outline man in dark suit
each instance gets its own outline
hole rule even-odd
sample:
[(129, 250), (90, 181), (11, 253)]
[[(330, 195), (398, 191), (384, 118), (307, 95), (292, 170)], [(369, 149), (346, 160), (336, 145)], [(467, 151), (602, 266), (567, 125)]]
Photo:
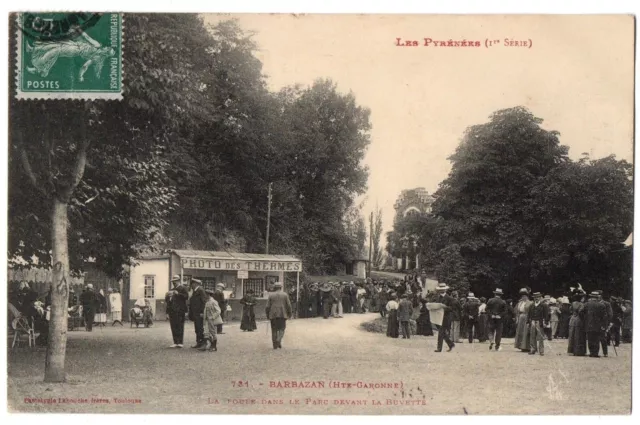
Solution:
[[(216, 286), (216, 290), (214, 293), (213, 297), (217, 302), (221, 310), (221, 318), (225, 319), (227, 308), (227, 302), (225, 298), (224, 293), (225, 285), (222, 283), (218, 283)], [(221, 324), (216, 325), (216, 330), (217, 334), (224, 334), (223, 329), (223, 325)]]
[(530, 305), (527, 318), (527, 321), (530, 327), (530, 339), (531, 349), (529, 354), (534, 355), (537, 351), (542, 357), (544, 354), (544, 342), (545, 336), (543, 330), (550, 319), (550, 313), (548, 304), (542, 301), (542, 295), (539, 291), (533, 294), (534, 302)]
[(611, 321), (612, 325), (608, 337), (608, 343), (613, 342), (614, 346), (617, 348), (620, 344), (621, 329), (623, 313), (621, 306), (621, 301), (617, 297), (611, 296), (610, 301), (613, 316)]
[(191, 279), (191, 286), (193, 291), (190, 299), (189, 300), (189, 319), (193, 321), (196, 335), (196, 345), (191, 348), (200, 348), (207, 344), (204, 335), (204, 317), (203, 317), (205, 305), (208, 297), (203, 287), (201, 286), (202, 282), (198, 279)]
[(489, 335), (490, 345), (489, 349), (491, 350), (495, 342), (496, 351), (500, 351), (500, 347), (503, 330), (504, 321), (507, 311), (507, 306), (505, 301), (500, 297), (504, 294), (501, 288), (497, 288), (494, 292), (494, 297), (487, 301), (486, 308), (486, 312), (488, 315)]
[(469, 343), (473, 343), (474, 339), (474, 329), (477, 334), (478, 328), (478, 319), (480, 303), (478, 299), (474, 297), (476, 296), (471, 291), (468, 295), (467, 300), (463, 308), (463, 316), (466, 320), (468, 341)]
[(584, 305), (585, 328), (587, 335), (587, 341), (590, 357), (599, 357), (599, 347), (608, 324), (607, 319), (607, 310), (605, 305), (599, 301), (599, 294), (595, 292), (590, 293), (589, 301)]
[(443, 347), (443, 340), (448, 344), (448, 351), (451, 351), (455, 346), (454, 342), (450, 339), (450, 333), (452, 325), (453, 313), (456, 301), (445, 292), (450, 288), (444, 283), (439, 283), (436, 288), (438, 295), (435, 302), (442, 304), (444, 309), (443, 321), (438, 333), (437, 348), (434, 352), (441, 352)]
[(610, 330), (613, 325), (613, 311), (612, 306), (610, 302), (604, 300), (602, 294), (603, 294), (601, 290), (596, 291), (598, 295), (598, 301), (602, 303), (605, 307), (607, 313), (606, 320), (606, 325), (604, 333), (602, 337), (601, 343), (603, 355), (604, 357), (608, 357), (608, 352), (609, 334)]
[(187, 303), (189, 296), (187, 288), (182, 283), (179, 275), (175, 275), (171, 281), (174, 286), (174, 288), (166, 294), (165, 298), (167, 314), (169, 317), (171, 330), (173, 339), (173, 343), (169, 348), (183, 348), (183, 342), (184, 332), (185, 314), (188, 312)]
[(86, 288), (80, 296), (80, 302), (82, 306), (83, 312), (83, 316), (85, 324), (85, 328), (88, 332), (92, 332), (92, 327), (98, 306), (98, 300), (92, 284), (87, 284)]
[(282, 348), (282, 341), (286, 327), (286, 320), (292, 316), (292, 307), (289, 296), (282, 290), (283, 286), (281, 282), (275, 282), (274, 285), (275, 292), (270, 292), (266, 305), (265, 312), (271, 323), (273, 349)]

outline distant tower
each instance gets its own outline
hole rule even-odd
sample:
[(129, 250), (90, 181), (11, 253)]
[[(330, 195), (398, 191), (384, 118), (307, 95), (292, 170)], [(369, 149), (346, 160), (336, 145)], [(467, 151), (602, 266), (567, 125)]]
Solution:
[[(428, 214), (432, 213), (432, 205), (435, 200), (435, 198), (429, 194), (425, 188), (421, 187), (402, 191), (394, 204), (395, 211), (394, 224), (395, 229), (404, 220), (413, 216)], [(398, 235), (398, 240), (402, 241), (402, 246), (395, 247), (394, 252), (392, 254), (395, 269), (420, 269), (420, 259), (417, 250), (416, 242), (411, 235)]]

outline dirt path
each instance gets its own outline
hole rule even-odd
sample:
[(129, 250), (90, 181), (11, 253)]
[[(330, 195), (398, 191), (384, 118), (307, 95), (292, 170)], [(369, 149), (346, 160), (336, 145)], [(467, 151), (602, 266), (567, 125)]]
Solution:
[[(419, 414), (546, 414), (629, 413), (631, 400), (631, 347), (626, 345), (618, 349), (619, 356), (605, 359), (575, 358), (566, 355), (566, 342), (550, 342), (546, 357), (524, 355), (512, 349), (512, 340), (506, 340), (502, 352), (490, 352), (486, 344), (459, 344), (453, 352), (434, 353), (436, 337), (415, 337), (409, 340), (395, 339), (362, 331), (358, 324), (374, 318), (374, 314), (353, 314), (341, 319), (302, 319), (288, 322), (283, 350), (272, 350), (267, 323), (260, 323), (255, 333), (241, 332), (237, 324), (226, 326), (226, 334), (220, 336), (218, 353), (204, 353), (189, 349), (168, 349), (170, 331), (166, 322), (149, 329), (109, 328), (92, 332), (70, 332), (68, 349), (68, 383), (52, 385), (42, 384), (44, 350), (19, 349), (8, 354), (9, 399), (12, 410), (25, 411), (203, 413)], [(188, 322), (186, 329), (186, 345), (194, 344), (193, 326)], [(315, 382), (316, 388), (292, 388), (302, 381)], [(352, 384), (352, 388), (329, 388), (336, 383)], [(65, 403), (44, 404), (51, 398)], [(25, 402), (25, 397), (39, 399), (34, 403)], [(402, 388), (384, 388), (390, 385)], [(610, 395), (602, 398), (603, 391)]]

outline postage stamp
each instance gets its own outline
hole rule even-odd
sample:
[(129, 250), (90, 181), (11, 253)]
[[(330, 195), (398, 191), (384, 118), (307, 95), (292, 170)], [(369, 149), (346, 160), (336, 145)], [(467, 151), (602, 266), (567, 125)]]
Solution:
[(46, 13), (30, 12), (17, 14), (17, 41), (16, 70), (17, 98), (22, 99), (122, 99), (122, 13)]

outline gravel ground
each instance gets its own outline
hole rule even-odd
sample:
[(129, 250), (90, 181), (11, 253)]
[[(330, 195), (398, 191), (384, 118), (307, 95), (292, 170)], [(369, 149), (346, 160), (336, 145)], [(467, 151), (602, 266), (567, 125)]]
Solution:
[[(631, 409), (631, 345), (624, 345), (610, 358), (575, 358), (566, 354), (566, 341), (547, 342), (547, 356), (530, 356), (513, 349), (513, 340), (504, 340), (502, 352), (488, 351), (488, 344), (460, 344), (451, 352), (434, 353), (437, 337), (415, 337), (409, 340), (394, 339), (361, 330), (360, 323), (376, 318), (375, 314), (353, 314), (341, 319), (302, 319), (288, 322), (282, 350), (273, 350), (266, 323), (259, 323), (256, 333), (241, 332), (237, 323), (225, 326), (226, 334), (219, 336), (219, 352), (212, 353), (166, 348), (171, 341), (168, 323), (162, 322), (149, 329), (99, 328), (90, 333), (82, 331), (70, 332), (67, 350), (68, 383), (46, 384), (42, 382), (45, 350), (22, 347), (8, 353), (8, 400), (10, 410), (16, 412), (153, 413), (368, 414), (629, 414)], [(292, 382), (313, 381), (325, 388), (293, 388)], [(192, 323), (187, 322), (185, 346), (193, 345), (195, 339)], [(352, 384), (352, 388), (329, 388), (336, 383)], [(402, 388), (384, 388), (391, 384)]]

